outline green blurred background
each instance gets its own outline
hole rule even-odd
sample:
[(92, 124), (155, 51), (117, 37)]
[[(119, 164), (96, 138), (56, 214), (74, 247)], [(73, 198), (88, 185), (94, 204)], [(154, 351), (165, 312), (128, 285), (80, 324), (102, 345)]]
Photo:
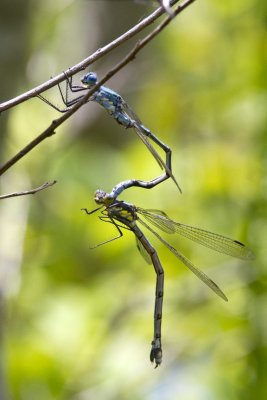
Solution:
[[(170, 179), (152, 190), (130, 189), (121, 198), (144, 208), (161, 208), (175, 220), (205, 228), (243, 241), (256, 253), (256, 260), (248, 263), (221, 255), (174, 237), (165, 237), (218, 283), (229, 297), (229, 303), (223, 303), (153, 237), (152, 242), (156, 247), (165, 270), (165, 290), (163, 324), (163, 364), (155, 371), (149, 362), (150, 343), (152, 338), (155, 279), (154, 269), (146, 264), (136, 249), (134, 236), (126, 231), (123, 238), (93, 250), (89, 247), (114, 236), (114, 229), (98, 219), (96, 214), (88, 217), (79, 210), (83, 207), (94, 209), (93, 193), (98, 187), (108, 191), (120, 181), (132, 178), (152, 179), (160, 174), (158, 166), (132, 130), (125, 131), (97, 104), (86, 105), (52, 136), (20, 161), (1, 178), (1, 194), (38, 186), (48, 180), (57, 179), (57, 185), (36, 195), (5, 200), (0, 203), (0, 333), (1, 343), (0, 400), (66, 400), (116, 399), (139, 400), (208, 400), (267, 399), (266, 333), (267, 329), (266, 300), (266, 118), (266, 44), (267, 4), (261, 0), (197, 1), (183, 13), (130, 64), (108, 82), (108, 86), (120, 92), (148, 127), (173, 149), (173, 172), (184, 190), (181, 197)], [(3, 0), (0, 7), (1, 85), (1, 101), (7, 100), (43, 82), (78, 62), (128, 29), (156, 7), (151, 1), (81, 0), (35, 1)], [(5, 161), (45, 129), (58, 113), (35, 98), (1, 114), (1, 162)], [(136, 38), (111, 53), (89, 68), (101, 76), (130, 49)], [(57, 89), (46, 92), (47, 97), (60, 104)]]

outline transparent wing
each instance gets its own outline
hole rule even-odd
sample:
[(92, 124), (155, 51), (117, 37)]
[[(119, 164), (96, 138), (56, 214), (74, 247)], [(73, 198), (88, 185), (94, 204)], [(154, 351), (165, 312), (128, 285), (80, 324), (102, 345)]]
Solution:
[(146, 219), (148, 221), (155, 226), (165, 232), (171, 234), (176, 232), (174, 224), (174, 222), (168, 218), (167, 214), (160, 210), (152, 209), (147, 209), (137, 208), (137, 212), (143, 215)]
[(121, 100), (121, 105), (123, 109), (123, 110), (132, 120), (136, 122), (137, 125), (142, 125), (142, 123), (138, 116), (135, 113), (128, 104), (122, 97)]
[[(156, 141), (159, 145), (159, 141), (153, 133), (143, 126), (142, 122), (139, 118), (125, 101), (124, 99), (121, 99), (121, 105), (124, 112), (132, 119), (134, 123), (134, 127), (135, 131), (139, 137), (149, 150), (158, 163), (161, 168), (165, 170), (174, 182), (178, 188), (181, 193), (181, 189), (173, 174), (171, 170), (162, 159), (161, 157), (155, 149), (151, 144), (147, 137), (148, 134), (152, 140)], [(166, 147), (165, 144), (164, 147)]]
[(138, 125), (134, 124), (134, 129), (138, 136), (145, 145), (156, 160), (159, 165), (161, 169), (165, 169), (169, 174), (169, 170), (165, 163), (162, 159), (161, 157), (155, 149), (151, 144)]
[(164, 162), (160, 156), (151, 144), (144, 133), (143, 133), (141, 128), (142, 124), (141, 120), (139, 118), (134, 112), (123, 98), (121, 98), (121, 105), (122, 109), (134, 123), (134, 128), (136, 132), (139, 137), (149, 150), (158, 163), (159, 165), (162, 169), (166, 169), (166, 166)]
[(173, 180), (180, 192), (182, 192), (182, 191), (170, 168), (169, 168), (155, 149), (151, 144), (144, 133), (144, 130), (141, 125), (137, 125), (135, 122), (134, 127), (135, 131), (139, 137), (147, 147), (158, 163), (162, 169), (163, 169), (167, 172), (169, 177)]
[(212, 249), (219, 252), (238, 258), (245, 259), (252, 259), (255, 257), (252, 251), (242, 243), (236, 240), (209, 231), (194, 227), (179, 223), (175, 223), (175, 228), (176, 232), (185, 237), (189, 239)]
[(174, 248), (167, 242), (156, 232), (148, 225), (143, 221), (139, 219), (139, 222), (155, 235), (180, 261), (186, 266), (203, 282), (211, 289), (220, 297), (227, 302), (228, 300), (226, 296), (216, 283), (206, 275), (203, 271), (199, 270), (196, 266), (193, 265), (191, 261), (187, 259), (184, 255)]
[(139, 251), (142, 256), (148, 264), (151, 264), (152, 262), (150, 257), (143, 245), (138, 239), (135, 235), (136, 240), (136, 244)]
[(168, 233), (173, 233), (175, 232), (191, 240), (211, 249), (237, 258), (246, 259), (254, 259), (254, 254), (250, 249), (240, 242), (216, 233), (211, 232), (206, 230), (187, 225), (172, 221), (167, 215), (162, 213), (158, 214), (156, 210), (152, 211), (140, 209), (138, 207), (137, 211), (145, 217), (150, 223)]

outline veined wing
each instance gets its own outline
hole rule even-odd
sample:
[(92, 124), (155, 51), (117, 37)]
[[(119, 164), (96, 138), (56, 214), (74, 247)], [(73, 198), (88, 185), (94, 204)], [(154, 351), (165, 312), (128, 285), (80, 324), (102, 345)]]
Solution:
[(157, 140), (158, 140), (155, 136), (154, 134), (144, 127), (140, 119), (139, 118), (125, 101), (124, 99), (121, 99), (121, 105), (123, 109), (123, 110), (131, 119), (134, 123), (134, 125), (133, 126), (137, 134), (149, 150), (158, 163), (161, 168), (165, 170), (174, 182), (178, 188), (181, 193), (181, 189), (172, 172), (155, 149), (151, 144), (147, 137), (147, 133), (148, 131), (152, 138), (153, 137)]
[(152, 262), (150, 257), (143, 245), (138, 239), (135, 235), (136, 240), (136, 244), (139, 251), (142, 256), (148, 264), (151, 264)]
[(123, 98), (121, 98), (121, 106), (124, 113), (132, 120), (134, 124), (133, 127), (134, 127), (137, 134), (149, 150), (158, 163), (159, 165), (162, 169), (166, 169), (167, 168), (164, 162), (160, 156), (151, 144), (144, 133), (143, 133), (141, 128), (142, 124), (141, 120), (139, 118), (134, 112)]
[[(173, 221), (165, 214), (157, 214), (156, 210), (152, 213), (147, 210), (139, 209), (138, 210), (150, 223), (168, 233), (172, 233), (176, 232), (182, 236), (211, 249), (237, 258), (244, 259), (254, 259), (254, 254), (250, 249), (240, 242), (219, 234), (215, 233), (199, 228), (187, 225), (177, 222)], [(171, 232), (168, 232), (167, 226), (170, 228)]]
[(138, 116), (135, 113), (128, 104), (122, 97), (121, 100), (121, 105), (123, 110), (130, 118), (131, 119), (137, 123), (138, 125), (142, 125), (142, 123)]
[(170, 219), (168, 217), (166, 213), (160, 210), (154, 209), (147, 209), (137, 208), (137, 212), (144, 216), (149, 222), (158, 228), (167, 233), (171, 234), (176, 232), (175, 225), (174, 227), (174, 222)]
[(164, 169), (168, 174), (174, 182), (177, 187), (182, 194), (182, 191), (170, 168), (169, 168), (155, 149), (151, 144), (147, 138), (141, 125), (134, 123), (134, 128), (136, 132), (139, 137), (150, 151), (162, 169)]
[(216, 283), (211, 279), (202, 271), (192, 264), (193, 263), (189, 260), (182, 254), (174, 248), (167, 242), (156, 232), (148, 225), (143, 221), (139, 218), (139, 222), (155, 235), (180, 261), (186, 266), (201, 280), (220, 297), (227, 302), (228, 300), (226, 296)]
[(153, 156), (159, 165), (161, 169), (165, 169), (171, 177), (172, 173), (171, 172), (164, 162), (161, 157), (149, 141), (142, 131), (138, 125), (134, 124), (134, 126), (133, 126), (135, 131), (141, 140), (145, 145)]

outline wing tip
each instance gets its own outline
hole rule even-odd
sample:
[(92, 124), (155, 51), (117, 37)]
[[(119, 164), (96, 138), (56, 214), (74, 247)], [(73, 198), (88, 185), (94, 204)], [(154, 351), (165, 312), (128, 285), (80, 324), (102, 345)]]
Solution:
[(247, 254), (246, 259), (250, 260), (254, 260), (256, 257), (255, 253), (251, 250), (249, 249), (248, 249), (248, 253)]
[(220, 297), (226, 302), (228, 302), (229, 301), (225, 294), (222, 292)]

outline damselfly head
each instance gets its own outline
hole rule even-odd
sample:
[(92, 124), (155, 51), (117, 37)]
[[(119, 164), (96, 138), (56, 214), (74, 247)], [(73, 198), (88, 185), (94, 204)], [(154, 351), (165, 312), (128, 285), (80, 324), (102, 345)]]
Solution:
[(109, 194), (104, 191), (100, 189), (99, 189), (95, 192), (94, 197), (94, 199), (97, 204), (101, 204), (107, 206), (111, 204), (114, 200)]
[(89, 88), (95, 86), (97, 82), (97, 74), (93, 72), (89, 72), (81, 78), (81, 83), (82, 81), (83, 85)]
[(103, 204), (105, 202), (106, 192), (105, 192), (102, 190), (98, 189), (98, 191), (97, 189), (94, 195), (94, 199), (97, 204)]

